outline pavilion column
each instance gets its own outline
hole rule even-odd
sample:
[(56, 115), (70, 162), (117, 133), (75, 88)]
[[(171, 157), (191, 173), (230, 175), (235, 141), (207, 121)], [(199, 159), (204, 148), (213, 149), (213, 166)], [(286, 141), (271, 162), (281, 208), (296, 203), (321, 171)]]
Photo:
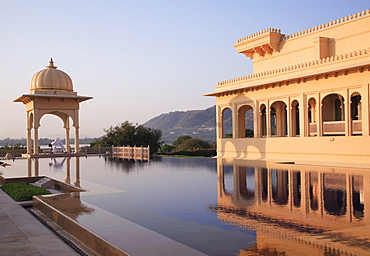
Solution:
[(69, 152), (70, 152), (70, 129), (68, 128), (65, 129), (66, 146), (66, 151)]
[(322, 107), (321, 96), (322, 95), (318, 94), (317, 111), (318, 116), (317, 120), (317, 136), (322, 137), (323, 135), (323, 126), (324, 128), (322, 113)]
[(255, 198), (258, 206), (259, 205), (260, 205), (262, 201), (262, 182), (261, 171), (262, 171), (260, 167), (255, 167), (254, 175), (255, 189)]
[(68, 184), (70, 184), (70, 157), (67, 157), (66, 162), (66, 175), (65, 182)]
[(239, 137), (238, 132), (238, 117), (237, 104), (233, 103), (232, 108), (232, 134), (233, 134), (232, 138), (237, 138)]
[(217, 158), (217, 167), (218, 185), (218, 197), (222, 197), (225, 193), (224, 178), (224, 166), (221, 158)]
[(299, 107), (300, 111), (299, 111), (300, 137), (304, 137), (308, 136), (307, 127), (308, 129), (308, 105), (306, 101), (306, 95), (304, 95), (303, 92), (300, 96), (299, 103)]
[[(368, 225), (370, 224), (370, 209), (366, 206), (369, 206), (370, 204), (370, 189), (364, 189), (364, 197), (363, 199), (365, 207), (364, 210), (364, 222), (367, 226)], [(370, 185), (370, 175), (364, 175), (363, 182), (363, 186), (364, 188), (368, 188)]]
[(240, 198), (241, 191), (240, 190), (240, 173), (239, 166), (238, 166), (234, 164), (233, 167), (233, 196), (235, 200), (239, 200)]
[(303, 212), (307, 215), (309, 211), (309, 173), (306, 173), (306, 171), (301, 171), (301, 208)]
[(268, 181), (267, 184), (268, 188), (267, 191), (268, 189), (267, 196), (268, 204), (271, 205), (272, 205), (272, 198), (273, 194), (272, 185), (272, 171), (269, 167), (268, 172), (268, 179), (267, 177)]
[(346, 176), (346, 202), (347, 206), (346, 219), (350, 222), (352, 222), (353, 216), (353, 182), (352, 175), (351, 175), (347, 173)]
[(34, 130), (34, 141), (33, 145), (34, 143), (33, 153), (35, 154), (39, 153), (38, 146), (38, 127), (35, 127)]
[(78, 153), (79, 151), (79, 127), (76, 126), (75, 129), (75, 133), (74, 131), (75, 137), (75, 153)]
[[(287, 119), (285, 124), (286, 124), (287, 133), (287, 137), (292, 137), (293, 131), (293, 120), (295, 120), (295, 117), (292, 116), (293, 110), (292, 112), (292, 107), (290, 97), (288, 97), (288, 101), (286, 117)], [(282, 135), (285, 136), (285, 134)]]
[(266, 126), (267, 132), (266, 137), (271, 137), (271, 116), (270, 112), (271, 114), (270, 104), (269, 100), (267, 100), (266, 105)]
[[(223, 138), (223, 131), (224, 127), (223, 122), (223, 114), (221, 109), (217, 105), (216, 110), (216, 139), (218, 140)], [(217, 144), (219, 144), (218, 142)]]
[(74, 131), (75, 137), (75, 153), (78, 153), (79, 151), (79, 114), (78, 110), (75, 110), (74, 120), (74, 124), (75, 132)]
[(324, 188), (324, 174), (322, 172), (318, 172), (318, 210), (321, 216), (325, 215), (324, 214), (324, 194), (323, 196)]
[(69, 118), (68, 116), (65, 122), (65, 134), (66, 144), (65, 142), (66, 146), (66, 150), (67, 152), (71, 152), (70, 149), (70, 129), (69, 122)]
[(79, 157), (75, 157), (75, 184), (74, 182), (75, 186), (80, 187), (80, 161)]
[(259, 103), (256, 99), (255, 104), (255, 106), (253, 111), (254, 121), (254, 137), (256, 138), (260, 138), (261, 136), (261, 125), (260, 114)]
[(27, 127), (27, 154), (32, 154), (32, 146), (31, 139), (32, 141), (31, 136), (31, 129), (33, 128)]
[(347, 88), (345, 92), (344, 103), (344, 109), (345, 131), (345, 136), (352, 136), (352, 123), (350, 111), (351, 111), (351, 104), (350, 100), (349, 91)]
[(370, 84), (365, 84), (364, 86), (363, 95), (361, 95), (361, 103), (362, 107), (361, 111), (362, 111), (361, 115), (362, 123), (362, 135), (365, 136), (369, 136), (370, 134), (370, 98), (369, 100), (370, 96), (369, 88)]

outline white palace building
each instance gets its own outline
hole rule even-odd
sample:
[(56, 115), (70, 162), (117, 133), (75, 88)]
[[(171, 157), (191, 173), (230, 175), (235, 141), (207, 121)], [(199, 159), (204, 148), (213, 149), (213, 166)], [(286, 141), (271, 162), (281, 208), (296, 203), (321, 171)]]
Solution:
[[(319, 163), (323, 164), (366, 167), (370, 162), (370, 43), (370, 10), (367, 10), (289, 35), (283, 35), (279, 29), (267, 29), (237, 40), (235, 45), (236, 51), (253, 60), (253, 74), (220, 82), (214, 92), (205, 95), (216, 97), (217, 150), (220, 157), (241, 159), (304, 163)], [(231, 112), (232, 120), (231, 134), (226, 135), (225, 112)], [(246, 137), (246, 126), (253, 127), (253, 136)]]

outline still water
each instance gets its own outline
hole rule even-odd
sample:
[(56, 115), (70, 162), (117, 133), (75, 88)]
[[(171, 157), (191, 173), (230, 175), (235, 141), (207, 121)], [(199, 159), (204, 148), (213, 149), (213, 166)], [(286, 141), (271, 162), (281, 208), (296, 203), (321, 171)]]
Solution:
[(207, 255), (370, 255), (370, 215), (368, 211), (370, 202), (370, 169), (358, 169), (310, 166), (304, 166), (207, 158), (154, 158), (149, 163), (104, 157), (91, 157), (87, 158), (51, 158), (35, 160), (16, 160), (10, 168), (1, 169), (4, 177), (25, 176), (49, 176), (88, 190), (79, 194), (80, 210), (70, 215), (84, 225), (90, 225), (99, 208)]

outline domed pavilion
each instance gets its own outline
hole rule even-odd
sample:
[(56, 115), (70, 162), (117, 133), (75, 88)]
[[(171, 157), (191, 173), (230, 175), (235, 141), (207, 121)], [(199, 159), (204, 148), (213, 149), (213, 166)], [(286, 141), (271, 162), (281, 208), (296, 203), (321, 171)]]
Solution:
[[(70, 125), (69, 120), (71, 118), (74, 129), (75, 147), (75, 153), (79, 152), (79, 103), (93, 98), (91, 97), (77, 95), (77, 92), (74, 92), (72, 80), (68, 74), (58, 69), (54, 64), (53, 59), (51, 59), (48, 66), (34, 74), (31, 81), (30, 90), (30, 94), (24, 94), (13, 101), (16, 102), (21, 102), (26, 105), (27, 119), (27, 154), (38, 154), (38, 129), (40, 126), (40, 121), (43, 116), (49, 114), (57, 116), (63, 120), (65, 132), (66, 146), (67, 151), (70, 152)], [(33, 128), (33, 148), (31, 144), (32, 132)]]

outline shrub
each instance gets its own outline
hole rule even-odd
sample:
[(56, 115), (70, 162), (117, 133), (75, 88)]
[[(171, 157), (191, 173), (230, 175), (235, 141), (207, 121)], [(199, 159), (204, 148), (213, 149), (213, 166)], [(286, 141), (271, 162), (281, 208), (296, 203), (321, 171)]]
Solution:
[(199, 149), (201, 150), (183, 151), (178, 151), (168, 154), (169, 155), (174, 155), (191, 156), (199, 156), (208, 157), (212, 157), (217, 155), (216, 149)]
[(27, 201), (32, 200), (32, 196), (52, 194), (50, 192), (43, 188), (34, 186), (23, 182), (19, 182), (21, 183), (9, 183), (2, 186), (1, 185), (1, 189), (14, 199), (14, 200), (18, 202), (21, 201)]

